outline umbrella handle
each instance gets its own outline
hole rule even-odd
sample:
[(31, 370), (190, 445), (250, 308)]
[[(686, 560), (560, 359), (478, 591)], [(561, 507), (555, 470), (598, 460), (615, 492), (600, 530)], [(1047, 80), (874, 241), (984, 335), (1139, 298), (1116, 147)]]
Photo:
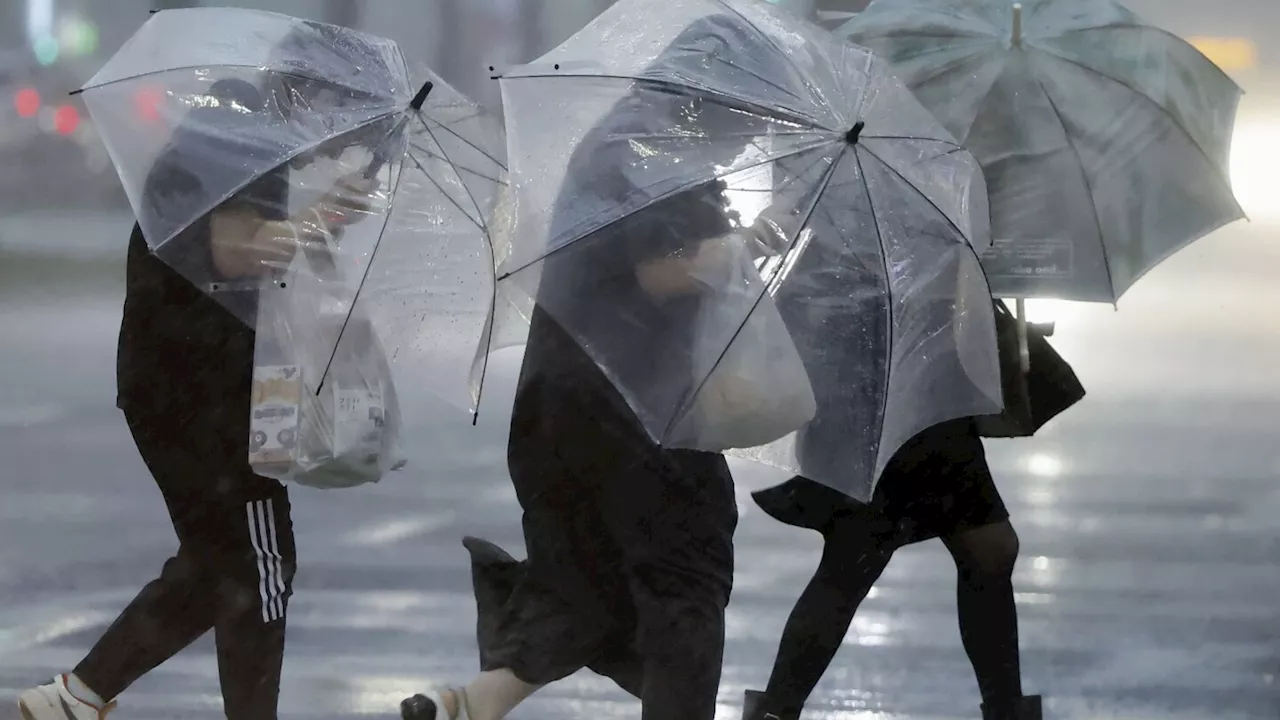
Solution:
[(1022, 43), (1022, 15), (1023, 7), (1021, 3), (1015, 3), (1012, 7), (1012, 29), (1011, 42), (1013, 47), (1021, 47)]
[(1018, 346), (1019, 362), (1021, 370), (1024, 374), (1030, 371), (1030, 362), (1028, 338), (1028, 326), (1026, 314), (1025, 299), (1018, 297), (1015, 301), (1016, 313), (1016, 330)]

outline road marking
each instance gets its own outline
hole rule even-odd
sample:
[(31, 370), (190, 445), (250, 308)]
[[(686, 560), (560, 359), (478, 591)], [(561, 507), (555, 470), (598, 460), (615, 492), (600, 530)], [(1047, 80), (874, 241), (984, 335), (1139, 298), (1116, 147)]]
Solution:
[(377, 546), (394, 544), (416, 536), (426, 535), (452, 525), (456, 517), (456, 513), (449, 511), (447, 512), (415, 516), (396, 520), (385, 520), (364, 526), (348, 533), (346, 537), (349, 543), (360, 546)]

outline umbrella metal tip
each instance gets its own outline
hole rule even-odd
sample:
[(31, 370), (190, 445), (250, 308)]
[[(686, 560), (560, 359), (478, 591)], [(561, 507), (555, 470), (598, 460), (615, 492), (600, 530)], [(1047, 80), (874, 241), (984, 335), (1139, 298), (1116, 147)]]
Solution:
[(845, 139), (848, 144), (852, 145), (857, 143), (860, 137), (860, 135), (865, 126), (865, 121), (858, 121), (846, 134)]
[(434, 87), (434, 83), (428, 80), (422, 87), (411, 101), (410, 106), (414, 111), (420, 110)]

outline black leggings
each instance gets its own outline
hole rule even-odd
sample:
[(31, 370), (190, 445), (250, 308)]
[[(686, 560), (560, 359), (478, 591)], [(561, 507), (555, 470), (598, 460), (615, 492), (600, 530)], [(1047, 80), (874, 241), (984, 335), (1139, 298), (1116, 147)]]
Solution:
[[(823, 532), (825, 543), (820, 565), (788, 618), (766, 693), (765, 710), (783, 717), (797, 717), (839, 648), (859, 606), (886, 567), (898, 545), (875, 535), (864, 522), (852, 518), (832, 522)], [(961, 638), (974, 669), (984, 703), (998, 707), (1022, 697), (1016, 612), (1011, 578), (1018, 551), (1018, 537), (1007, 521), (961, 532), (942, 538), (958, 568), (958, 610)]]

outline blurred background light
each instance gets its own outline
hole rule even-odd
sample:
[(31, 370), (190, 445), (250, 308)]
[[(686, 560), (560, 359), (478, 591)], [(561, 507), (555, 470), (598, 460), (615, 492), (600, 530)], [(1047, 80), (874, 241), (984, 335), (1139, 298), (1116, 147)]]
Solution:
[(33, 52), (38, 63), (43, 66), (48, 66), (57, 61), (60, 53), (60, 46), (58, 40), (51, 35), (41, 35), (34, 39), (32, 47)]
[(135, 114), (142, 120), (146, 122), (157, 122), (160, 118), (160, 106), (163, 99), (163, 92), (157, 87), (148, 87), (140, 88), (134, 95)]
[(54, 0), (26, 0), (26, 29), (28, 42), (34, 45), (38, 38), (50, 35), (53, 30), (56, 4)]
[(1258, 49), (1252, 40), (1242, 37), (1191, 36), (1187, 40), (1209, 59), (1225, 71), (1253, 70), (1258, 64)]
[(1280, 222), (1280, 203), (1276, 203), (1276, 168), (1280, 166), (1280, 122), (1270, 119), (1242, 118), (1237, 124), (1233, 135), (1230, 159), (1230, 179), (1237, 199), (1250, 219), (1254, 221)]
[(36, 89), (29, 87), (25, 87), (18, 90), (14, 96), (14, 108), (19, 117), (26, 118), (31, 118), (37, 115), (41, 106), (41, 98), (39, 93)]
[(1044, 453), (1036, 453), (1027, 457), (1026, 463), (1027, 469), (1031, 474), (1041, 477), (1051, 478), (1059, 476), (1062, 470), (1062, 463), (1060, 459), (1052, 455)]
[(77, 16), (68, 16), (61, 22), (57, 38), (60, 46), (68, 55), (79, 57), (93, 54), (98, 48), (99, 40), (97, 28), (93, 23)]
[(53, 128), (59, 134), (65, 136), (69, 136), (74, 134), (80, 125), (80, 117), (79, 112), (74, 106), (68, 105), (62, 105), (55, 110), (53, 117)]

